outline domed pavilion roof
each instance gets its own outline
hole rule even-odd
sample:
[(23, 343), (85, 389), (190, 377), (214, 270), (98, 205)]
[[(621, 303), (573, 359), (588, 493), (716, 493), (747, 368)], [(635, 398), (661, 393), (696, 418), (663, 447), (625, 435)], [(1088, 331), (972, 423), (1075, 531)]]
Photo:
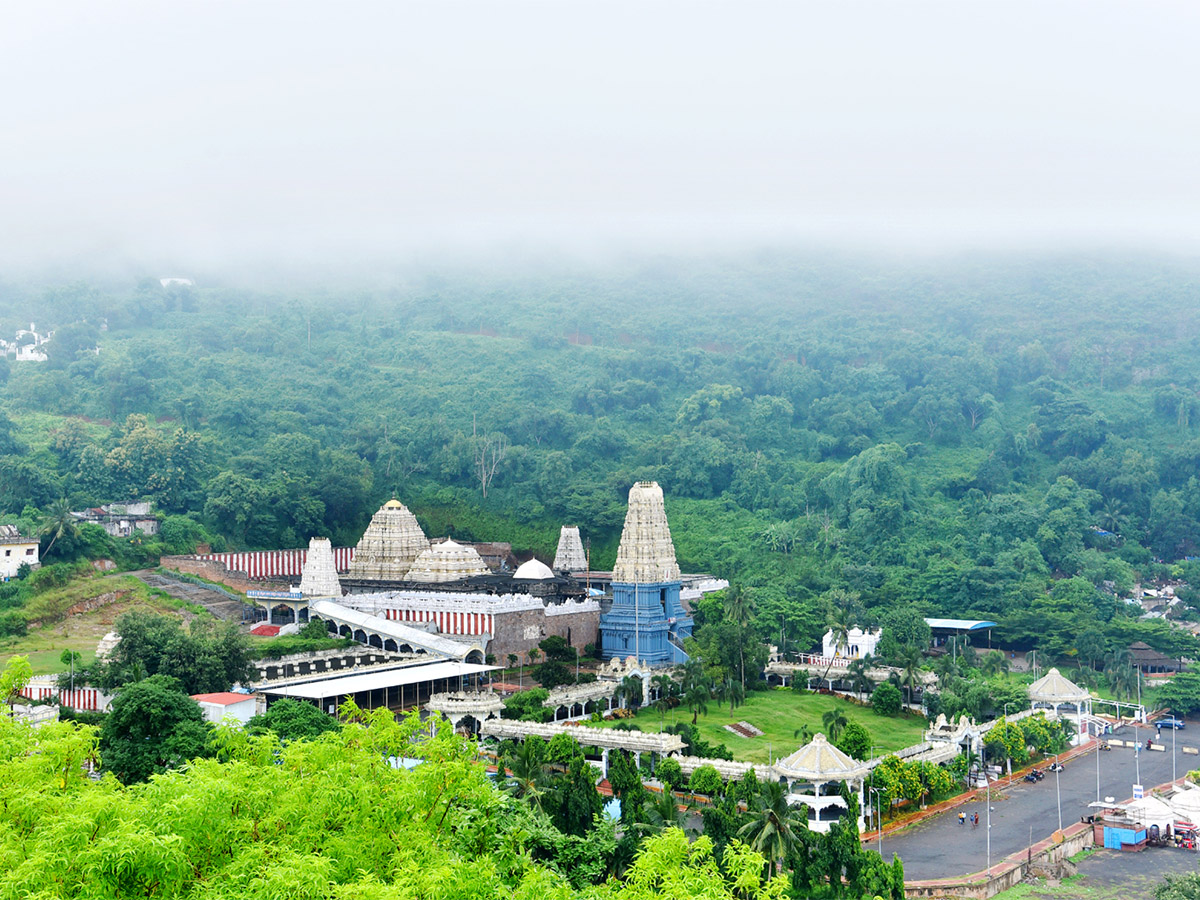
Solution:
[(541, 580), (552, 579), (556, 577), (553, 571), (547, 566), (535, 558), (529, 560), (518, 567), (513, 574), (514, 580)]
[(1057, 668), (1051, 668), (1047, 674), (1030, 685), (1027, 690), (1030, 701), (1055, 704), (1060, 703), (1075, 703), (1081, 701), (1088, 700), (1090, 695), (1087, 690), (1075, 684), (1063, 676)]
[(407, 580), (417, 582), (448, 582), (462, 580), (473, 576), (489, 574), (490, 571), (474, 547), (460, 544), (452, 540), (447, 540), (433, 545), (421, 553), (408, 573)]
[(413, 513), (398, 500), (392, 498), (376, 512), (357, 546), (346, 577), (352, 579), (387, 581), (403, 581), (420, 553), (429, 547), (429, 543)]
[(814, 782), (843, 781), (865, 777), (869, 768), (863, 763), (855, 760), (830, 743), (822, 733), (817, 733), (810, 742), (775, 764), (776, 771), (785, 778)]

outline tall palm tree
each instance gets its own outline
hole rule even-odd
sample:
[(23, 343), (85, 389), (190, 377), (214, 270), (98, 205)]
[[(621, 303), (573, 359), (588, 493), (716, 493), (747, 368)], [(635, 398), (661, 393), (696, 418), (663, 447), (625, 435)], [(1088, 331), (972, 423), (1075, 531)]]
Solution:
[(657, 698), (655, 703), (655, 707), (660, 713), (660, 732), (665, 719), (665, 711), (670, 707), (670, 698), (671, 690), (674, 684), (669, 675), (663, 674), (659, 674), (652, 677), (652, 687), (657, 690)]
[(1124, 699), (1133, 695), (1137, 688), (1138, 674), (1130, 662), (1130, 655), (1127, 649), (1121, 648), (1106, 654), (1104, 673), (1111, 689), (1118, 700)]
[(790, 805), (784, 785), (772, 781), (763, 783), (748, 813), (750, 819), (738, 830), (738, 836), (747, 842), (753, 849), (762, 854), (773, 867), (781, 867), (784, 862), (797, 848), (802, 831), (807, 828), (807, 816), (803, 807), (794, 807)]
[(873, 683), (867, 674), (868, 669), (872, 667), (874, 660), (869, 654), (868, 656), (853, 660), (848, 667), (848, 676), (851, 682), (851, 686), (859, 700), (862, 700), (865, 693), (872, 689)]
[(502, 769), (505, 775), (505, 788), (511, 796), (523, 800), (540, 809), (546, 781), (546, 768), (539, 748), (534, 740), (526, 740), (521, 743), (516, 752), (502, 759)]
[(831, 616), (829, 626), (833, 648), (833, 653), (830, 658), (825, 671), (822, 676), (821, 681), (826, 681), (831, 668), (839, 650), (848, 645), (849, 631), (854, 627), (854, 623), (844, 615)]
[(706, 681), (695, 681), (689, 685), (684, 698), (687, 707), (693, 714), (693, 725), (697, 724), (699, 714), (708, 714), (708, 702), (712, 697), (712, 690)]
[(642, 679), (634, 675), (627, 675), (621, 681), (618, 691), (626, 708), (635, 711), (641, 704), (643, 696), (643, 684)]
[(997, 650), (992, 650), (984, 656), (982, 668), (984, 675), (990, 677), (1007, 673), (1010, 667), (1008, 658), (1004, 654)]
[(727, 683), (725, 692), (730, 702), (730, 717), (736, 707), (745, 701), (745, 691), (743, 685), (735, 679), (730, 678)]
[(841, 709), (835, 708), (826, 711), (822, 717), (823, 726), (828, 737), (831, 742), (836, 742), (845, 728), (850, 723)]
[(908, 692), (908, 702), (911, 707), (913, 700), (913, 691), (922, 684), (921, 678), (923, 654), (920, 648), (909, 645), (902, 650), (899, 661), (901, 672), (901, 684)]
[(649, 835), (656, 835), (670, 828), (678, 828), (692, 834), (695, 830), (688, 827), (688, 813), (679, 808), (676, 798), (669, 788), (665, 788), (660, 794), (651, 794), (643, 804), (644, 821), (638, 823), (633, 827)]
[(752, 612), (749, 598), (743, 588), (739, 585), (733, 585), (727, 590), (723, 611), (726, 620), (738, 627), (739, 631), (744, 633), (739, 641), (739, 678), (743, 691), (745, 687), (745, 645), (744, 632), (749, 626)]
[(71, 513), (69, 501), (65, 497), (53, 502), (40, 516), (38, 528), (39, 537), (51, 536), (50, 541), (43, 556), (49, 556), (56, 542), (62, 538), (73, 539), (79, 536), (78, 520)]

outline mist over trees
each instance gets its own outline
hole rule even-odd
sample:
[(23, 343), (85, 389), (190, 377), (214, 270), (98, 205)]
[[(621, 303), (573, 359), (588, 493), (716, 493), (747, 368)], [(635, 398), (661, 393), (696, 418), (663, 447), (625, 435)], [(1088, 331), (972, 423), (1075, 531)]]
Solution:
[(827, 625), (829, 590), (857, 592), (864, 610), (988, 617), (1002, 624), (997, 637), (1057, 654), (1073, 653), (1080, 634), (1100, 635), (1100, 647), (1140, 638), (1175, 656), (1182, 641), (1163, 624), (1135, 621), (1117, 598), (1142, 579), (1188, 574), (1200, 520), (1200, 373), (1194, 269), (1154, 260), (964, 260), (927, 266), (763, 254), (758, 257), (649, 262), (604, 270), (414, 272), (383, 287), (244, 289), (230, 282), (163, 288), (157, 282), (3, 285), (6, 330), (32, 318), (57, 332), (46, 364), (12, 363), (0, 396), (0, 505), (10, 516), (31, 518), (65, 496), (74, 507), (138, 497), (153, 498), (184, 542), (207, 532), (228, 547), (296, 547), (318, 534), (352, 545), (379, 504), (394, 492), (415, 510), (429, 533), (512, 541), (517, 550), (551, 556), (560, 523), (582, 525), (598, 568), (611, 564), (630, 483), (646, 478), (662, 482), (682, 566), (733, 578), (753, 595), (756, 627), (778, 644), (811, 646)]

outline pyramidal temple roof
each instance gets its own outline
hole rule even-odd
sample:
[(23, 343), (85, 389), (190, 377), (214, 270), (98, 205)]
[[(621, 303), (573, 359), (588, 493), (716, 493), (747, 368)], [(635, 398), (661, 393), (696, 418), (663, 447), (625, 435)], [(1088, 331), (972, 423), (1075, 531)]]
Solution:
[(443, 542), (434, 544), (420, 554), (407, 576), (407, 580), (417, 582), (447, 582), (461, 580), (473, 576), (490, 574), (490, 571), (474, 547), (460, 544), (450, 539)]
[(356, 547), (347, 577), (354, 579), (385, 580), (404, 580), (419, 555), (430, 546), (413, 512), (393, 498), (376, 512)]
[(630, 489), (628, 507), (613, 573), (613, 582), (622, 584), (668, 582), (680, 580), (680, 573), (666, 515), (662, 489), (657, 482), (638, 482)]
[(552, 569), (560, 571), (585, 571), (588, 567), (587, 559), (581, 539), (578, 526), (562, 526)]
[(341, 586), (336, 572), (336, 566), (330, 540), (326, 538), (314, 537), (310, 541), (301, 575), (300, 590), (305, 597), (327, 597), (340, 598), (342, 594)]

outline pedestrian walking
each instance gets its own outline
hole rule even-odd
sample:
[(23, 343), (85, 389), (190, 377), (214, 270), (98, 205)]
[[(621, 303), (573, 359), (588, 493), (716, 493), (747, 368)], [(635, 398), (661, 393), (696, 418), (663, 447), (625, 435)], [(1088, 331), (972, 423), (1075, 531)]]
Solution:
[(959, 811), (958, 818), (960, 825), (965, 825), (965, 812)]

